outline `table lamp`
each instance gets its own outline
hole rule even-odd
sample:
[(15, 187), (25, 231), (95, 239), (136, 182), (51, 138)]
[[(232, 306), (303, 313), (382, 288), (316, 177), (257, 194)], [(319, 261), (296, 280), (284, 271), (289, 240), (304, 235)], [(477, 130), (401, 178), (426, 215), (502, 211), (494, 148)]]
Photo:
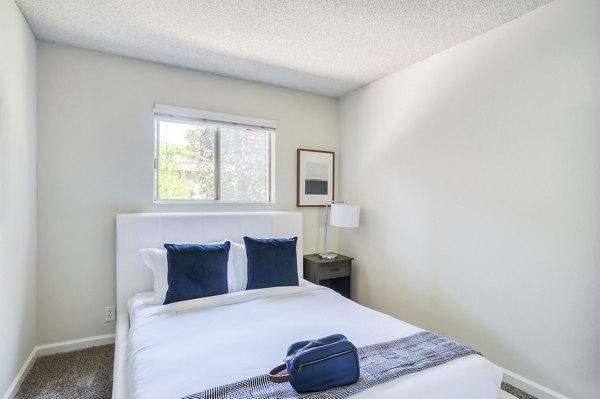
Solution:
[(330, 252), (327, 252), (327, 242), (328, 226), (348, 228), (355, 228), (359, 226), (359, 217), (360, 207), (356, 205), (350, 205), (344, 201), (328, 201), (326, 204), (326, 215), (325, 219), (324, 242), (323, 252), (319, 254), (319, 258), (327, 260), (332, 260), (337, 258), (338, 254)]

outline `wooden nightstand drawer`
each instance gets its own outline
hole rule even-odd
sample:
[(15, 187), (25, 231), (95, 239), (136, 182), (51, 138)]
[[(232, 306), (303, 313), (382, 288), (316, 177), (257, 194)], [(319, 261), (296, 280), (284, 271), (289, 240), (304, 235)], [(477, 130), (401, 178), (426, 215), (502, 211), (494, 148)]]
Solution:
[(333, 262), (330, 264), (319, 264), (319, 279), (322, 280), (341, 277), (345, 277), (350, 275), (350, 266), (349, 262)]
[(333, 260), (329, 260), (321, 259), (317, 253), (303, 256), (303, 264), (304, 278), (309, 281), (332, 289), (350, 299), (351, 275), (351, 265), (353, 258), (341, 255)]

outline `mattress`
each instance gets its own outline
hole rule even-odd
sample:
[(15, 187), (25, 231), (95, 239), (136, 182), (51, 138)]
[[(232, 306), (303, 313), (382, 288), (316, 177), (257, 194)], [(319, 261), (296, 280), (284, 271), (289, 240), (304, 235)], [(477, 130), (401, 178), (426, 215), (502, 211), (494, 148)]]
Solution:
[[(342, 332), (356, 347), (392, 340), (422, 331), (417, 327), (360, 305), (343, 297), (332, 290), (302, 280), (300, 286), (270, 288), (238, 292), (163, 305), (147, 305), (148, 294), (137, 295), (129, 301), (130, 325), (128, 344), (128, 363), (130, 398), (177, 398), (210, 388), (266, 373), (281, 362), (289, 345), (296, 341), (316, 338)], [(502, 371), (480, 355), (470, 355), (424, 371), (407, 375), (364, 391), (354, 398), (381, 398), (498, 399)]]

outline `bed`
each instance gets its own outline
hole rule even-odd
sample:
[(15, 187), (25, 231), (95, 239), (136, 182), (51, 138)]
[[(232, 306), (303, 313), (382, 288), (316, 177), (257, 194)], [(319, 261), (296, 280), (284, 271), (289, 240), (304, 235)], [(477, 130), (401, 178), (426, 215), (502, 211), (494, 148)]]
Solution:
[[(357, 347), (396, 339), (422, 331), (417, 327), (360, 305), (327, 288), (312, 284), (302, 278), (302, 218), (299, 212), (251, 212), (245, 213), (203, 213), (121, 214), (117, 216), (116, 262), (117, 288), (117, 317), (113, 387), (113, 398), (178, 398), (210, 388), (266, 373), (280, 362), (288, 346), (295, 341), (321, 337), (334, 333), (344, 333)], [(262, 288), (182, 301), (164, 305), (148, 304), (154, 285), (152, 273), (144, 264), (139, 250), (146, 248), (161, 248), (164, 243), (204, 243), (224, 241), (243, 242), (243, 236), (262, 238), (298, 237), (297, 264), (300, 284), (296, 286)], [(480, 355), (469, 355), (432, 368), (404, 376), (376, 386), (353, 396), (358, 399), (374, 397), (381, 398), (498, 399), (502, 371)]]

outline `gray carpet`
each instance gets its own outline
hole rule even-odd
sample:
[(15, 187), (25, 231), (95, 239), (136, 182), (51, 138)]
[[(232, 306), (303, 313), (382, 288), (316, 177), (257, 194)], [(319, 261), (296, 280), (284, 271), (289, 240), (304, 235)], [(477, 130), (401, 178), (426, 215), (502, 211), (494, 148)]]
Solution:
[(509, 393), (519, 399), (537, 399), (537, 398), (505, 382), (502, 382), (501, 387), (501, 389)]
[[(105, 345), (72, 352), (57, 354), (38, 358), (28, 374), (15, 398), (20, 399), (110, 399), (112, 394), (112, 378), (114, 345)], [(519, 399), (537, 399), (507, 383), (502, 383), (502, 389), (508, 392)]]
[(112, 378), (114, 345), (106, 345), (70, 352), (57, 354), (38, 358), (25, 379), (15, 399), (64, 399), (68, 398), (87, 399), (110, 399), (112, 394)]

